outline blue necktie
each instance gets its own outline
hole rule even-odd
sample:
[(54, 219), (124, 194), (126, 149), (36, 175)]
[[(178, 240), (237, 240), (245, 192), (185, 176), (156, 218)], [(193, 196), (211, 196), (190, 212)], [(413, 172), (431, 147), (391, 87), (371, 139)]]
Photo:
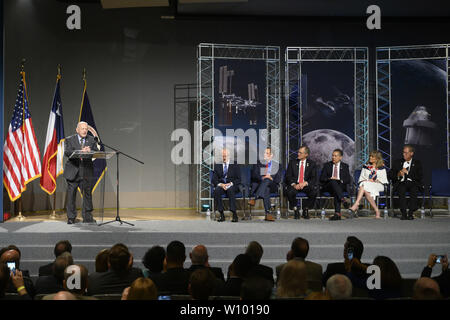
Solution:
[(224, 182), (226, 182), (227, 177), (228, 167), (226, 163), (225, 163), (223, 171), (224, 171)]

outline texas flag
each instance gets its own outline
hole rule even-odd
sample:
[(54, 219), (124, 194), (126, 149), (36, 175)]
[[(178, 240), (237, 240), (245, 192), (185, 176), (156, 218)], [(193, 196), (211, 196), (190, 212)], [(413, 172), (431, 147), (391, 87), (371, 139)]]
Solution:
[(56, 189), (56, 178), (63, 173), (64, 142), (65, 135), (64, 134), (64, 129), (62, 105), (60, 94), (60, 84), (61, 76), (58, 74), (52, 108), (50, 113), (45, 146), (42, 175), (40, 181), (41, 188), (50, 195), (54, 193)]

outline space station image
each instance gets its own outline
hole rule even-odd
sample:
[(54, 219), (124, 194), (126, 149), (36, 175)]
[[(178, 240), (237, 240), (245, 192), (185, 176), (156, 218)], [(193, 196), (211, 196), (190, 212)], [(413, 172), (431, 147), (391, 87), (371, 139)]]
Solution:
[(219, 67), (219, 96), (218, 121), (218, 125), (223, 126), (233, 126), (233, 114), (245, 117), (248, 121), (248, 126), (257, 126), (257, 106), (262, 104), (259, 100), (259, 95), (258, 86), (252, 82), (247, 84), (248, 96), (246, 99), (236, 94), (232, 87), (233, 76), (237, 76), (234, 70), (229, 70), (227, 65)]
[(417, 106), (409, 116), (408, 118), (403, 121), (403, 126), (406, 130), (405, 139), (404, 143), (419, 146), (433, 146), (433, 131), (437, 128), (437, 124), (431, 121), (431, 115), (425, 106)]

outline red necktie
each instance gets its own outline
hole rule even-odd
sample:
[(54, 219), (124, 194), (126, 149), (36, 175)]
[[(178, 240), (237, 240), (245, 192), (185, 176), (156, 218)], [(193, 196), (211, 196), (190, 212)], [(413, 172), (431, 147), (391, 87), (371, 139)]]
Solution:
[(267, 175), (268, 171), (268, 164), (267, 162), (265, 172), (265, 177)]
[(299, 176), (298, 183), (301, 183), (305, 181), (303, 181), (304, 179), (304, 170), (303, 161), (301, 161), (300, 171)]
[(337, 174), (338, 176), (337, 170), (337, 166), (338, 165), (334, 164), (333, 177), (333, 178), (337, 178), (338, 177)]

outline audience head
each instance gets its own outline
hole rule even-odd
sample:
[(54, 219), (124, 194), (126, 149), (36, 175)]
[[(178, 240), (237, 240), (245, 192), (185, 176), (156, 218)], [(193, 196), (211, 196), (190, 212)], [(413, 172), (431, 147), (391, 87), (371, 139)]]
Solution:
[(352, 284), (350, 280), (346, 275), (337, 274), (332, 276), (327, 280), (326, 285), (326, 291), (332, 300), (339, 300), (348, 299), (352, 297)]
[(272, 292), (272, 284), (269, 280), (259, 277), (250, 277), (245, 279), (241, 286), (241, 295), (240, 293), (241, 300), (266, 300), (270, 299)]
[(310, 151), (309, 147), (305, 146), (301, 146), (298, 151), (297, 158), (300, 160), (304, 160), (309, 156), (310, 152)]
[(263, 255), (263, 249), (261, 245), (256, 241), (251, 241), (253, 242), (250, 242), (246, 249), (245, 255), (246, 253), (251, 259), (254, 265), (258, 265)]
[(277, 294), (278, 297), (294, 297), (305, 296), (307, 288), (306, 271), (306, 265), (303, 261), (295, 260), (293, 259), (286, 263), (281, 270), (280, 277), (278, 281)]
[(142, 260), (143, 265), (150, 271), (155, 273), (159, 273), (163, 271), (164, 265), (164, 261), (166, 254), (165, 250), (163, 247), (159, 246), (154, 246), (148, 250), (145, 254)]
[(332, 154), (332, 161), (335, 165), (336, 164), (342, 160), (343, 155), (343, 151), (340, 149), (335, 149)]
[(7, 287), (9, 283), (10, 277), (10, 271), (6, 264), (7, 263), (0, 262), (0, 297), (3, 297)]
[(108, 257), (108, 267), (112, 270), (118, 274), (123, 274), (127, 273), (132, 264), (132, 254), (128, 251), (128, 247), (123, 244), (118, 243), (120, 244), (116, 244), (110, 249)]
[(369, 155), (369, 159), (368, 163), (372, 163), (375, 162), (375, 166), (376, 168), (380, 168), (384, 166), (384, 160), (383, 160), (381, 152), (380, 152), (376, 150), (372, 150)]
[[(64, 280), (63, 282), (64, 288), (74, 294), (78, 294), (81, 295), (85, 294), (86, 291), (88, 287), (88, 272), (87, 268), (83, 265), (69, 265), (64, 271)], [(67, 281), (71, 281), (73, 280), (68, 278), (73, 275), (76, 272), (78, 272), (80, 276), (80, 285), (78, 289), (76, 288), (70, 289), (69, 290)]]
[(67, 291), (60, 291), (54, 295), (53, 300), (77, 300), (77, 298), (71, 293)]
[(420, 277), (415, 283), (413, 289), (413, 299), (418, 300), (437, 300), (442, 298), (441, 294), (440, 293), (440, 289), (438, 283), (434, 280), (430, 278), (426, 277)]
[(309, 250), (309, 244), (307, 240), (303, 238), (299, 237), (293, 240), (291, 247), (291, 251), (293, 258), (300, 258), (304, 259), (307, 257)]
[(215, 276), (208, 268), (196, 269), (190, 276), (188, 291), (192, 298), (196, 300), (208, 300), (209, 296), (213, 295), (214, 286), (215, 288), (216, 278)]
[(253, 265), (252, 261), (249, 255), (245, 254), (240, 254), (235, 257), (230, 267), (230, 276), (233, 276), (241, 278), (245, 278), (252, 267)]
[(108, 271), (108, 263), (109, 253), (109, 249), (102, 249), (97, 255), (95, 259), (95, 272), (104, 272)]
[(399, 270), (394, 261), (389, 258), (385, 256), (377, 256), (373, 261), (373, 265), (377, 265), (380, 269), (381, 275), (381, 289), (395, 290), (399, 291), (401, 290), (402, 278)]
[(347, 258), (347, 251), (350, 246), (353, 250), (353, 257), (359, 259), (357, 260), (361, 260), (364, 248), (363, 243), (357, 238), (353, 236), (349, 236), (346, 241), (344, 245), (344, 258)]
[(55, 278), (62, 283), (64, 279), (64, 276), (65, 270), (68, 266), (73, 264), (73, 260), (72, 255), (68, 252), (64, 252), (58, 256), (55, 260), (52, 266), (52, 273)]
[(412, 158), (414, 154), (415, 150), (413, 146), (408, 144), (406, 144), (405, 146), (404, 144), (402, 155), (403, 153), (403, 159), (406, 161), (410, 161)]
[(0, 262), (4, 262), (5, 263), (9, 261), (14, 261), (16, 264), (16, 268), (19, 269), (20, 265), (21, 252), (19, 248), (14, 245), (10, 245), (0, 250)]
[(62, 253), (67, 252), (71, 253), (72, 249), (72, 247), (71, 243), (67, 240), (64, 240), (57, 242), (54, 248), (54, 253), (55, 257), (57, 257), (61, 255)]
[(133, 281), (128, 290), (127, 299), (125, 300), (156, 300), (158, 295), (156, 286), (152, 280), (148, 278), (140, 277)]
[(190, 254), (190, 258), (192, 263), (192, 265), (204, 265), (206, 266), (208, 262), (208, 255), (207, 248), (203, 245), (196, 245), (192, 250)]
[(167, 266), (170, 267), (183, 267), (184, 262), (186, 258), (186, 256), (185, 247), (183, 243), (179, 241), (173, 241), (168, 244), (168, 245), (166, 249), (166, 258)]

